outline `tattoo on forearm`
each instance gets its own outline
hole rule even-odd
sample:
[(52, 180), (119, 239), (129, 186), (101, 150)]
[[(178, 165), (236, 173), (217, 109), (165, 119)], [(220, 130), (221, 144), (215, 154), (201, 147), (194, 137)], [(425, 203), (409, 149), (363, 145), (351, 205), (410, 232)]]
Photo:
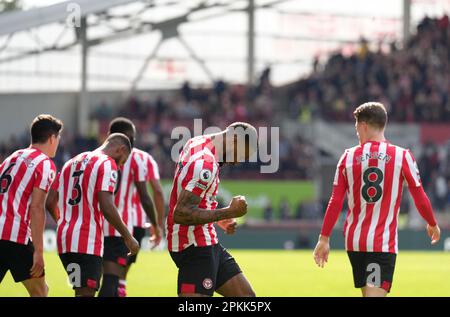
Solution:
[(174, 218), (175, 222), (180, 224), (187, 225), (198, 225), (215, 222), (222, 219), (224, 215), (223, 211), (219, 210), (209, 210), (198, 208), (198, 205), (202, 198), (196, 196), (190, 192), (184, 191), (180, 195), (177, 205), (175, 209)]

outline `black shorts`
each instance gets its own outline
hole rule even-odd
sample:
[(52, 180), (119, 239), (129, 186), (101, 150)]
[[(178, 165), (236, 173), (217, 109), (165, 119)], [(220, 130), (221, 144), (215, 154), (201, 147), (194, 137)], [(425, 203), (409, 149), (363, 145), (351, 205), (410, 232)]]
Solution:
[(60, 258), (69, 278), (69, 281), (72, 285), (74, 289), (78, 288), (82, 288), (86, 287), (97, 290), (99, 289), (100, 281), (102, 274), (102, 258), (99, 256), (87, 254), (77, 253), (64, 253), (59, 255)]
[[(8, 271), (8, 269), (11, 273), (15, 282), (21, 282), (27, 280), (31, 278), (30, 274), (30, 270), (33, 265), (33, 259), (34, 249), (33, 245), (31, 241), (26, 245), (21, 244), (5, 240), (0, 240), (0, 283)], [(41, 277), (45, 275), (44, 272)]]
[[(138, 242), (140, 247), (143, 239), (146, 235), (146, 229), (144, 228), (138, 227), (134, 227), (133, 230), (133, 236)], [(128, 257), (128, 263), (129, 265), (136, 262), (137, 258), (137, 254), (133, 255)]]
[(200, 247), (191, 246), (180, 252), (169, 252), (172, 258), (179, 270), (178, 275), (178, 294), (187, 293), (194, 293), (212, 296), (214, 291), (218, 289), (229, 280), (236, 275), (242, 272), (235, 260), (221, 244), (217, 244), (212, 246)]
[(361, 288), (367, 285), (371, 285), (382, 288), (389, 293), (392, 285), (396, 259), (396, 254), (380, 252), (356, 252), (350, 251), (347, 252), (352, 266), (355, 288)]
[(118, 264), (124, 267), (127, 265), (127, 261), (129, 250), (126, 245), (122, 237), (104, 237), (104, 250), (103, 261), (110, 261)]

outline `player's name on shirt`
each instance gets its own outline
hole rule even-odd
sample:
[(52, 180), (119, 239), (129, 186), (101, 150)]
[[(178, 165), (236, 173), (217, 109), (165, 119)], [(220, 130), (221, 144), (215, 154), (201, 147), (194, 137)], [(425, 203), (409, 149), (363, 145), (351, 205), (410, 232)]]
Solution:
[(357, 164), (360, 164), (365, 161), (372, 159), (376, 159), (380, 161), (385, 161), (383, 162), (388, 163), (391, 159), (392, 158), (391, 156), (387, 154), (382, 152), (374, 151), (375, 152), (370, 152), (357, 156), (356, 159)]

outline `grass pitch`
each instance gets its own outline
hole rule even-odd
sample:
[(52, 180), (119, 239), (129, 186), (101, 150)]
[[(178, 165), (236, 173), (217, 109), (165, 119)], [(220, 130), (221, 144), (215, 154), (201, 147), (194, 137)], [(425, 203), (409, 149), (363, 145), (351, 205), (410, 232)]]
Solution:
[[(312, 251), (236, 250), (230, 250), (231, 254), (235, 257), (254, 289), (258, 296), (302, 296), (360, 296), (360, 291), (354, 288), (350, 264), (345, 251), (331, 251), (329, 262), (324, 269), (316, 267), (312, 257)], [(406, 252), (400, 252), (398, 257), (391, 296), (450, 296), (450, 253), (438, 252)], [(167, 251), (159, 252), (143, 252), (139, 254), (138, 261), (132, 268), (129, 275), (127, 287), (128, 296), (176, 296), (176, 289), (177, 271)], [(73, 292), (68, 284), (66, 274), (56, 253), (45, 253), (47, 282), (50, 288), (49, 296), (73, 296)], [(15, 284), (8, 272), (0, 286), (0, 297), (11, 296), (27, 296), (27, 292), (21, 284)]]

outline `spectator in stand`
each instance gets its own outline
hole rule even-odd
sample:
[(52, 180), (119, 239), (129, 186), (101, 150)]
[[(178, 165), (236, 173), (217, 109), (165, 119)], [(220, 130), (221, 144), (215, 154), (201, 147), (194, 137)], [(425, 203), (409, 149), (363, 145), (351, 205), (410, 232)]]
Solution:
[(450, 118), (449, 87), (450, 83), (449, 42), (449, 19), (447, 15), (439, 19), (426, 18), (418, 25), (417, 34), (412, 37), (404, 48), (398, 49), (392, 44), (390, 54), (385, 53), (380, 49), (371, 52), (369, 44), (366, 40), (362, 39), (356, 52), (348, 57), (339, 52), (330, 57), (323, 68), (316, 65), (312, 74), (296, 83), (291, 95), (295, 96), (300, 93), (303, 98), (302, 103), (296, 106), (300, 109), (310, 104), (311, 93), (317, 97), (317, 103), (321, 113), (325, 119), (335, 121), (352, 121), (351, 109), (362, 101), (367, 100), (378, 100), (387, 103), (389, 110), (390, 121), (411, 122), (423, 121), (432, 122), (448, 122)]
[(283, 197), (280, 202), (279, 212), (280, 216), (280, 220), (290, 220), (291, 218), (291, 209), (289, 203), (289, 202), (286, 197)]
[(273, 209), (272, 204), (269, 200), (264, 208), (264, 212), (263, 216), (266, 221), (271, 221), (273, 218)]

